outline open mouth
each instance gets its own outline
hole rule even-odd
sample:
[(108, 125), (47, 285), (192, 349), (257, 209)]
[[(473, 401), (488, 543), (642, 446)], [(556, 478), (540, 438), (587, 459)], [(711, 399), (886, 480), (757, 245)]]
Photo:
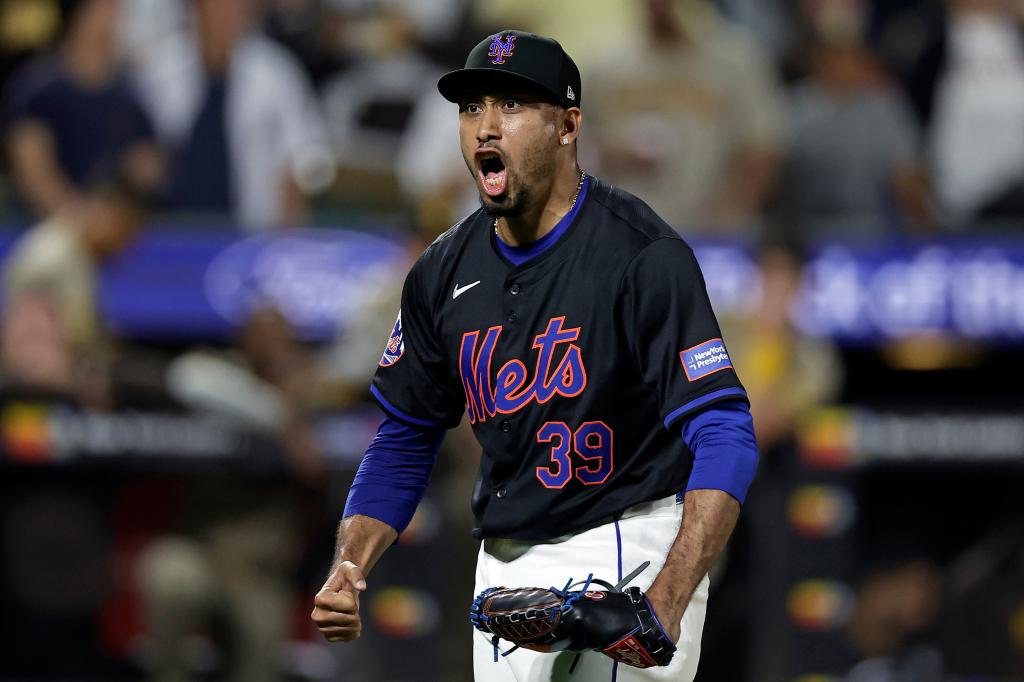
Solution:
[(507, 170), (500, 156), (495, 152), (485, 152), (478, 155), (478, 173), (485, 193), (489, 196), (499, 196), (505, 192), (507, 183)]

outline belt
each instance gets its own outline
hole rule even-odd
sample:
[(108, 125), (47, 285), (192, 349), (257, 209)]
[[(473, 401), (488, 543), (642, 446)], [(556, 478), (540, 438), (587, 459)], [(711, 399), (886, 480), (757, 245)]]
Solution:
[(611, 516), (606, 519), (597, 525), (599, 525), (619, 519), (619, 520), (649, 514), (658, 510), (672, 508), (681, 503), (681, 499), (676, 493), (672, 495), (662, 498), (637, 504), (627, 508), (617, 516)]
[(505, 538), (491, 538), (485, 539), (485, 543), (497, 551), (499, 547), (506, 551), (513, 551), (535, 545), (548, 544), (558, 544), (589, 530), (617, 521), (650, 514), (657, 511), (676, 507), (681, 499), (676, 493), (666, 497), (636, 504), (627, 508), (620, 513), (602, 518), (586, 526), (563, 535), (542, 540), (520, 540)]

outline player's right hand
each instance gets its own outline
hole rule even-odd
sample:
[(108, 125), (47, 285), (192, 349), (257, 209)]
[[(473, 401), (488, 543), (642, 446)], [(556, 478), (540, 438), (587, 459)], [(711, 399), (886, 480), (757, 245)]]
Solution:
[(321, 634), (330, 642), (342, 642), (351, 641), (359, 637), (361, 630), (361, 622), (359, 614), (359, 593), (366, 589), (366, 583), (362, 570), (351, 561), (344, 561), (335, 566), (327, 580), (314, 599), (314, 607), (311, 617)]

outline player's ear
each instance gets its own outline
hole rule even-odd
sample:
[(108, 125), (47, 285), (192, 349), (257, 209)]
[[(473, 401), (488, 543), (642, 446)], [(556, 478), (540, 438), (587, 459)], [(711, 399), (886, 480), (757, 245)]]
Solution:
[(559, 140), (568, 140), (567, 144), (575, 141), (578, 136), (582, 122), (582, 113), (580, 109), (576, 107), (561, 110), (561, 122)]

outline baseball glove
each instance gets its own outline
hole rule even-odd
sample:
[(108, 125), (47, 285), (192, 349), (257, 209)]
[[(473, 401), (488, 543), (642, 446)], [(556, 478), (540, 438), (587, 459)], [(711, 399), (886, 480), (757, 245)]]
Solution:
[[(596, 650), (622, 663), (639, 668), (668, 665), (677, 649), (664, 630), (644, 593), (637, 587), (620, 589), (647, 566), (647, 561), (616, 586), (590, 576), (585, 582), (573, 584), (571, 580), (561, 589), (491, 587), (484, 590), (474, 600), (471, 611), (471, 621), (476, 628), (491, 637), (497, 662), (499, 641), (503, 639), (515, 644), (505, 655), (522, 645), (543, 652)], [(606, 590), (591, 590), (592, 585), (601, 585)], [(577, 585), (582, 585), (581, 589), (573, 590)]]

